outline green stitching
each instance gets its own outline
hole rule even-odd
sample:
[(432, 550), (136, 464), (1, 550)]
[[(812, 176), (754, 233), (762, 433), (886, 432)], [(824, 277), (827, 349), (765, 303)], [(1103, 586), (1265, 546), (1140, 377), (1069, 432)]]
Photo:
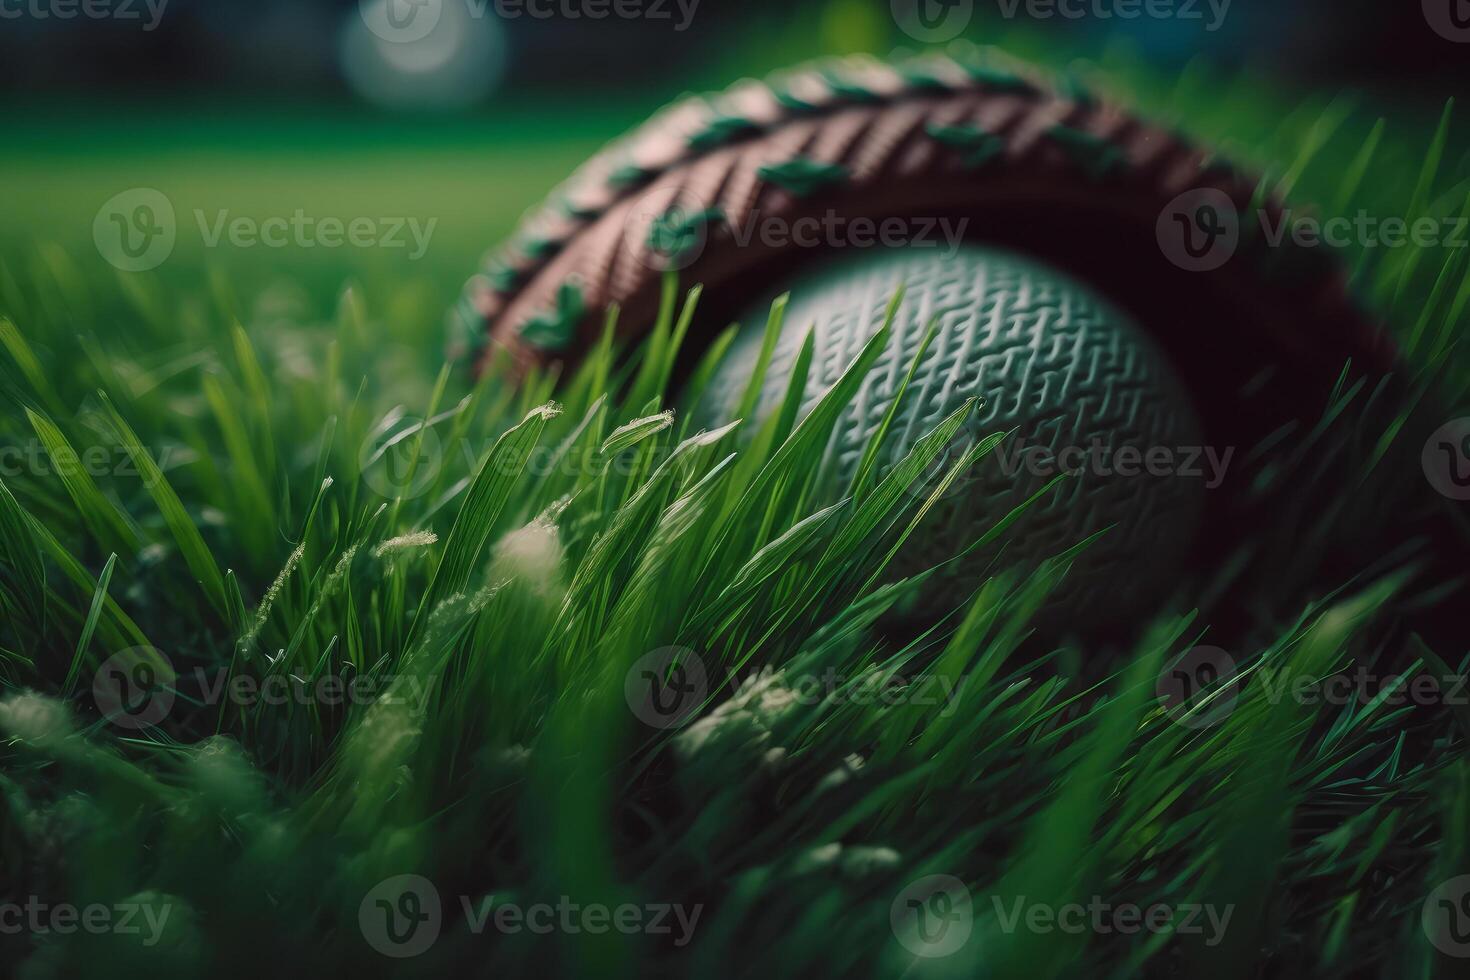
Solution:
[(728, 144), (759, 132), (760, 127), (752, 121), (739, 116), (724, 115), (713, 118), (707, 125), (705, 129), (688, 137), (687, 143), (693, 149), (700, 152)]
[(1089, 108), (1096, 105), (1096, 97), (1082, 80), (1072, 75), (1067, 75), (1062, 79), (1058, 89), (1058, 94), (1084, 108)]
[(566, 217), (580, 221), (590, 220), (598, 216), (601, 212), (600, 208), (579, 206), (569, 197), (559, 202), (559, 208)]
[(563, 242), (548, 238), (536, 236), (528, 236), (520, 244), (521, 251), (527, 256), (535, 260), (543, 260), (557, 253), (563, 246)]
[(724, 213), (718, 208), (710, 208), (693, 212), (686, 212), (678, 208), (673, 208), (651, 222), (646, 245), (656, 253), (673, 262), (678, 262), (690, 248), (697, 244), (699, 236), (707, 225), (724, 219)]
[(958, 125), (948, 126), (931, 123), (925, 126), (925, 132), (936, 141), (960, 151), (962, 164), (968, 169), (978, 169), (1004, 151), (1005, 141), (1001, 138), (974, 125)]
[(570, 345), (576, 335), (576, 327), (585, 312), (585, 305), (581, 289), (575, 283), (567, 282), (559, 287), (556, 295), (555, 308), (538, 314), (524, 322), (518, 331), (523, 341), (539, 349), (547, 351), (560, 351)]
[(1037, 89), (1032, 83), (1016, 73), (989, 65), (974, 63), (962, 63), (962, 66), (973, 80), (987, 88), (999, 92), (1010, 92), (1026, 94), (1034, 93)]
[(845, 181), (849, 176), (848, 170), (840, 165), (824, 163), (801, 157), (797, 157), (780, 164), (762, 166), (757, 173), (760, 179), (780, 187), (798, 197), (804, 198), (829, 185)]
[(486, 275), (493, 287), (500, 292), (509, 292), (515, 289), (520, 279), (520, 271), (501, 260), (495, 259), (490, 262), (486, 270)]
[(809, 114), (819, 112), (819, 107), (796, 96), (788, 90), (772, 87), (771, 92), (781, 106), (792, 113), (801, 114)]
[(835, 96), (845, 101), (859, 103), (872, 104), (884, 101), (884, 97), (868, 88), (845, 79), (832, 72), (826, 71), (820, 73), (823, 80), (831, 90)]
[(1101, 180), (1111, 175), (1123, 166), (1125, 159), (1121, 150), (1107, 140), (1087, 132), (1064, 126), (1055, 126), (1049, 132), (1050, 137), (1077, 163), (1082, 166), (1093, 180)]
[(655, 176), (655, 171), (644, 168), (632, 163), (628, 163), (614, 169), (607, 179), (612, 186), (619, 188), (629, 188), (643, 184)]
[(952, 86), (944, 79), (930, 70), (919, 65), (904, 65), (895, 67), (911, 89), (922, 91), (949, 92)]

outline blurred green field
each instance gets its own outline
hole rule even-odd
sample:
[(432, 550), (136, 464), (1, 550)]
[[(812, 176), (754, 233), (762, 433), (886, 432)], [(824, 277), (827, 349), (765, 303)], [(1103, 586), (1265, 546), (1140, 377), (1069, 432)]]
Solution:
[[(43, 243), (60, 245), (84, 268), (105, 267), (91, 241), (93, 221), (100, 206), (116, 193), (135, 187), (157, 188), (174, 203), (179, 235), (173, 254), (155, 273), (167, 282), (184, 283), (209, 268), (225, 268), (243, 290), (283, 275), (313, 287), (337, 288), (349, 276), (368, 283), (379, 277), (428, 283), (445, 306), (483, 252), (512, 229), (517, 217), (607, 141), (637, 121), (648, 106), (521, 106), (481, 117), (393, 117), (352, 109), (235, 108), (216, 104), (64, 107), (10, 116), (5, 127), (7, 150), (0, 162), (0, 184), (13, 189), (0, 216), (0, 253), (17, 262)], [(299, 208), (314, 219), (409, 218), (433, 227), (427, 254), (412, 260), (407, 251), (372, 247), (306, 248), (238, 247), (223, 239), (212, 247), (200, 230), (196, 211), (212, 226), (220, 213), (259, 220), (290, 215)]]

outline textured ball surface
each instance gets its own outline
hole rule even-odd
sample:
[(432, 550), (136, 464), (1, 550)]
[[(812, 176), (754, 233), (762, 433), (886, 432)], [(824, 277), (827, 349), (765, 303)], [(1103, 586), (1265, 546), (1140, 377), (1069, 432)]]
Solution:
[[(1202, 445), (1201, 426), (1177, 375), (1143, 329), (1083, 283), (1030, 257), (971, 244), (948, 256), (934, 248), (878, 250), (834, 258), (787, 285), (792, 297), (753, 421), (764, 421), (780, 405), (808, 328), (814, 331), (814, 354), (802, 400), (805, 414), (881, 326), (887, 305), (901, 282), (907, 287), (890, 342), (841, 418), (821, 465), (828, 494), (845, 493), (871, 434), (880, 424), (933, 318), (939, 329), (916, 373), (879, 460), (885, 472), (921, 437), (972, 395), (984, 399), (961, 436), (966, 444), (994, 433), (1015, 430), (1002, 446), (979, 462), (939, 502), (899, 558), (897, 574), (910, 574), (952, 557), (1065, 468), (1076, 474), (1034, 505), (1007, 531), (997, 549), (975, 554), (936, 585), (924, 602), (925, 610), (949, 608), (970, 595), (990, 569), (1032, 567), (1104, 528), (1111, 528), (1079, 556), (1045, 614), (1054, 627), (1087, 628), (1145, 612), (1168, 588), (1200, 524), (1207, 475), (1178, 472), (1204, 466), (1187, 458)], [(769, 300), (752, 308), (702, 402), (711, 419), (732, 417), (758, 359)]]

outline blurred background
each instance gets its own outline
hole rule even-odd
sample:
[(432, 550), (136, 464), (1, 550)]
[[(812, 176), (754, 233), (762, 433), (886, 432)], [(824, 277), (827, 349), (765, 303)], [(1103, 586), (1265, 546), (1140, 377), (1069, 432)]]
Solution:
[[(862, 49), (897, 41), (904, 3), (868, 0), (739, 0), (271, 0), (7, 0), (0, 4), (0, 76), (9, 94), (121, 97), (164, 93), (348, 104), (359, 101), (449, 109), (516, 101), (529, 95), (577, 96), (593, 88), (604, 98), (664, 92), (698, 78), (700, 85), (717, 84), (733, 71), (755, 70), (819, 51)], [(1201, 54), (1223, 66), (1242, 65), (1310, 80), (1397, 85), (1419, 81), (1448, 86), (1470, 67), (1426, 27), (1419, 0), (1180, 0), (1155, 7), (1174, 15), (1150, 17), (1142, 0), (1131, 17), (1126, 6), (1086, 0), (1011, 4), (1002, 0), (923, 0), (936, 23), (969, 8), (968, 36), (981, 37), (1030, 18), (1054, 37), (1084, 46), (1126, 32), (1146, 57), (1178, 66)], [(395, 29), (409, 49), (396, 56), (371, 43), (366, 27), (377, 19), (406, 26)]]
[[(1465, 89), (1470, 62), (1470, 11), (1462, 0), (910, 0), (313, 0), (0, 0), (0, 195), (0, 274), (22, 278), (28, 264), (51, 263), (61, 269), (146, 271), (195, 283), (214, 275), (254, 303), (284, 304), (300, 315), (325, 314), (345, 281), (392, 284), (387, 309), (443, 310), (486, 250), (510, 231), (516, 218), (601, 146), (673, 98), (817, 56), (914, 48), (955, 38), (1002, 46), (1060, 71), (1102, 78), (1107, 89), (1208, 138), (1255, 148), (1290, 141), (1297, 100), (1343, 98), (1366, 119), (1381, 115), (1415, 135), (1431, 132), (1446, 95)], [(109, 221), (143, 221), (138, 190), (158, 192), (177, 217), (166, 260), (130, 267), (97, 244)], [(220, 232), (236, 220), (288, 219), (300, 212), (308, 222), (369, 220), (377, 238), (331, 245), (308, 233), (271, 248)], [(1212, 86), (1259, 87), (1259, 113), (1212, 119), (1198, 108)], [(415, 222), (423, 248), (405, 226), (400, 247), (384, 242), (394, 221)], [(1455, 140), (1446, 162), (1464, 172), (1464, 144)], [(1394, 147), (1391, 137), (1383, 153), (1413, 155), (1423, 146)]]

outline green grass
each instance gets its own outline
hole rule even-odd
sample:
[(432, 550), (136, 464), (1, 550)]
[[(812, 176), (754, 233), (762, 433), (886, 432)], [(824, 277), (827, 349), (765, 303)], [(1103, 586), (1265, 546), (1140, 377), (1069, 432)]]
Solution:
[[(1418, 918), (1430, 890), (1470, 868), (1463, 838), (1470, 788), (1457, 713), (1374, 702), (1327, 710), (1270, 697), (1273, 687), (1363, 662), (1458, 662), (1465, 650), (1380, 649), (1385, 626), (1425, 597), (1391, 558), (1328, 597), (1261, 618), (1233, 712), (1212, 728), (1180, 726), (1153, 697), (1161, 668), (1209, 632), (1199, 613), (1163, 610), (1130, 651), (1038, 647), (1028, 622), (1066, 566), (980, 583), (970, 604), (916, 638), (879, 627), (922, 581), (889, 582), (884, 566), (967, 458), (917, 494), (905, 492), (948, 441), (943, 426), (889, 474), (866, 473), (839, 505), (814, 498), (810, 471), (864, 359), (808, 418), (780, 411), (754, 439), (690, 426), (692, 391), (666, 390), (693, 295), (673, 290), (646, 355), (629, 369), (604, 345), (569, 379), (535, 377), (519, 389), (438, 370), (440, 316), (486, 225), (502, 226), (565, 167), (500, 161), (474, 172), (475, 146), (438, 163), (443, 181), (394, 206), (449, 214), (474, 184), (473, 211), (424, 271), (370, 258), (323, 309), (332, 265), (317, 257), (183, 254), (158, 274), (115, 274), (87, 250), (94, 200), (69, 200), (98, 173), (82, 163), (74, 185), (41, 175), (40, 155), (7, 166), (40, 184), (0, 266), (0, 444), (26, 450), (0, 483), (0, 899), (138, 905), (168, 917), (160, 934), (0, 935), (0, 959), (29, 975), (516, 975), (534, 969), (601, 975), (1066, 976), (1432, 975), (1437, 965)], [(1387, 215), (1456, 212), (1469, 202), (1465, 164), (1427, 128), (1387, 126), (1375, 151), (1362, 152), (1375, 117), (1315, 96), (1287, 113), (1241, 84), (1227, 100), (1201, 70), (1185, 74), (1158, 108), (1236, 145), (1306, 198)], [(1390, 320), (1439, 399), (1462, 403), (1470, 376), (1457, 345), (1470, 288), (1463, 251), (1355, 255), (1355, 288)], [(675, 904), (699, 913), (691, 944), (674, 935), (469, 933), (460, 901)], [(1224, 937), (1007, 932), (994, 903), (1085, 904), (1096, 894), (1113, 903), (1231, 908)], [(934, 873), (962, 879), (975, 899), (972, 938), (949, 958), (915, 961), (890, 928), (890, 907), (912, 881)], [(415, 960), (388, 960), (365, 941), (359, 912), (381, 882), (408, 873), (432, 879), (445, 905), (442, 937)], [(710, 676), (708, 700), (681, 730), (652, 729), (630, 711), (624, 680), (670, 645), (694, 652)], [(260, 161), (179, 158), (170, 172), (149, 156), (132, 164), (188, 203), (188, 186), (241, 188), (242, 209), (271, 203)], [(129, 729), (100, 717), (92, 683), (106, 662), (174, 704), (157, 724)], [(336, 677), (371, 682), (380, 696), (344, 705), (322, 696), (272, 703), (207, 696), (219, 683), (290, 692)], [(1367, 460), (1383, 459), (1406, 438), (1399, 412), (1369, 412), (1351, 433)], [(1292, 529), (1299, 547), (1352, 525), (1334, 513)], [(286, 153), (272, 159), (330, 185), (335, 162)], [(1347, 437), (1327, 416), (1368, 397), (1347, 390), (1325, 414), (1316, 445)], [(386, 172), (340, 188), (340, 208), (357, 208), (368, 184), (396, 187)], [(1307, 449), (1281, 463), (1281, 482), (1313, 479)], [(1123, 90), (1149, 92), (1147, 76), (1118, 65)], [(811, 677), (839, 679), (837, 689), (805, 697)]]

